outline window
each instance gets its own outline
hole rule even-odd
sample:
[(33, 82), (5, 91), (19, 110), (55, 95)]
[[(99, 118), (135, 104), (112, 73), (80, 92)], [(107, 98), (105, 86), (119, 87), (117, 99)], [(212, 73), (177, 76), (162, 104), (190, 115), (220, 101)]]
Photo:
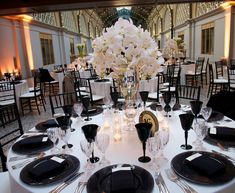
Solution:
[(42, 50), (43, 65), (53, 64), (55, 63), (54, 56), (53, 48), (52, 35), (48, 34), (40, 33), (41, 48)]
[(204, 54), (213, 54), (214, 48), (214, 23), (207, 23), (209, 24), (202, 25), (201, 42), (201, 53)]
[(72, 38), (68, 39), (70, 40), (70, 55), (75, 55), (74, 43), (74, 39)]

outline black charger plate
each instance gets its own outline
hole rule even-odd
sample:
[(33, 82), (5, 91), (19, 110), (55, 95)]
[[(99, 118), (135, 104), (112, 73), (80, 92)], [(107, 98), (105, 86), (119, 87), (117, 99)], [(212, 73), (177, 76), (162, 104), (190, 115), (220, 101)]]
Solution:
[(225, 171), (217, 175), (212, 176), (210, 177), (206, 176), (199, 172), (193, 169), (189, 166), (186, 163), (185, 159), (193, 154), (197, 153), (197, 151), (189, 151), (176, 155), (173, 159), (172, 158), (171, 165), (176, 174), (184, 179), (193, 183), (207, 185), (217, 185), (222, 184), (228, 182), (234, 178), (235, 174), (235, 167), (232, 162), (227, 159), (224, 157), (214, 153), (209, 152), (205, 152), (199, 151), (198, 153), (212, 157), (212, 158), (217, 160), (225, 165)]
[[(61, 154), (57, 155), (52, 155), (44, 157), (40, 159), (36, 160), (25, 166), (22, 170), (20, 174), (20, 179), (25, 183), (29, 185), (36, 186), (50, 184), (57, 183), (63, 181), (64, 181), (70, 177), (72, 175), (78, 171), (80, 167), (80, 163), (79, 159), (71, 155), (64, 154)], [(33, 169), (36, 165), (49, 159), (54, 156), (56, 156), (65, 159), (66, 165), (66, 167), (62, 170), (59, 172), (57, 172), (53, 177), (53, 175), (48, 178), (43, 179), (39, 180), (33, 179), (30, 175), (29, 171)]]
[[(49, 137), (46, 135), (35, 135), (37, 136), (33, 136), (22, 139), (16, 142), (12, 147), (13, 152), (20, 154), (28, 155), (33, 154), (39, 153), (43, 151), (45, 151), (53, 147), (53, 142), (48, 138), (46, 142), (43, 142), (39, 143), (38, 141), (42, 140), (44, 136), (45, 137)], [(33, 141), (34, 141), (38, 144), (34, 145), (33, 145)], [(30, 145), (29, 143), (30, 141)]]
[[(126, 164), (125, 164), (121, 166), (124, 167), (130, 167), (133, 169), (130, 171), (131, 170), (127, 171), (122, 170), (118, 171), (118, 176), (116, 172), (112, 172), (112, 169), (117, 167), (120, 165), (114, 165), (108, 166), (98, 171), (92, 175), (88, 181), (87, 186), (87, 193), (95, 193), (99, 192), (114, 193), (133, 193), (131, 192), (151, 193), (153, 189), (154, 183), (152, 175), (149, 172), (142, 168), (138, 166), (134, 166)], [(130, 187), (126, 187), (129, 185), (126, 183), (124, 188), (122, 188), (123, 184), (116, 184), (118, 181), (122, 182), (123, 178), (128, 174), (124, 172), (132, 172), (134, 181), (134, 183), (130, 183)], [(115, 180), (116, 183), (112, 181), (113, 174), (117, 175), (116, 176), (115, 178), (120, 178)], [(112, 186), (118, 187), (118, 190), (112, 190)], [(131, 187), (131, 184), (133, 185), (134, 184), (134, 187)]]

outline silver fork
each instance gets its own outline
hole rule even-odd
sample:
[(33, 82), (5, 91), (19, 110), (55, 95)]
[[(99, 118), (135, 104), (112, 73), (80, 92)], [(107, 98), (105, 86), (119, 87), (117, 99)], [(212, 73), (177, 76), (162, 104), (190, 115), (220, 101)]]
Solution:
[(78, 182), (78, 184), (74, 192), (75, 193), (82, 193), (84, 189), (87, 184), (87, 182), (80, 182), (82, 181)]
[(16, 164), (12, 166), (12, 168), (13, 170), (18, 169), (25, 166), (26, 165), (35, 160), (36, 159), (32, 160), (26, 160), (22, 162)]
[(197, 191), (196, 191), (185, 182), (180, 180), (176, 174), (174, 173), (175, 172), (171, 170), (173, 169), (166, 169), (165, 172), (169, 180), (170, 180), (175, 183), (186, 193), (197, 193)]

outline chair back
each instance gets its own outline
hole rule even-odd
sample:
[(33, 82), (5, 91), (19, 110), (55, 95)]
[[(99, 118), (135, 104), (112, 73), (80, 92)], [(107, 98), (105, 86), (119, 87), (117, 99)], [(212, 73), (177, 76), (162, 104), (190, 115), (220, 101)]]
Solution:
[(213, 83), (214, 79), (214, 75), (213, 68), (212, 64), (209, 63), (209, 79), (210, 83)]
[(13, 80), (12, 82), (6, 81), (2, 81), (4, 82), (0, 82), (0, 107), (3, 106), (11, 104), (16, 103), (16, 97), (15, 88), (15, 84)]
[(229, 90), (235, 90), (235, 68), (231, 68), (231, 66), (229, 67), (227, 67), (228, 80), (229, 84)]
[(59, 110), (63, 109), (63, 107), (68, 106), (74, 106), (72, 105), (78, 101), (77, 99), (77, 95), (76, 92), (66, 92), (68, 93), (64, 92), (66, 93), (54, 94), (50, 94), (49, 97), (50, 104), (52, 115), (53, 117), (56, 113), (58, 109)]
[(178, 84), (177, 86), (176, 93), (176, 99), (178, 103), (180, 98), (184, 99), (193, 100), (200, 100), (200, 95), (201, 87), (199, 86), (183, 85)]
[(221, 61), (216, 61), (215, 64), (216, 79), (217, 79), (221, 77), (223, 77), (223, 62)]
[[(7, 159), (6, 158), (5, 151), (10, 143), (14, 141), (18, 138), (24, 133), (21, 121), (16, 103), (11, 104), (6, 106), (0, 106), (0, 121), (2, 122), (1, 126), (4, 127), (4, 132), (1, 133), (0, 140), (0, 154), (2, 165), (3, 171), (7, 171), (6, 162)], [(16, 126), (14, 123), (14, 127), (12, 127), (12, 122), (16, 122), (17, 124)]]
[(197, 60), (195, 64), (195, 76), (197, 74), (201, 74), (203, 69), (204, 60)]

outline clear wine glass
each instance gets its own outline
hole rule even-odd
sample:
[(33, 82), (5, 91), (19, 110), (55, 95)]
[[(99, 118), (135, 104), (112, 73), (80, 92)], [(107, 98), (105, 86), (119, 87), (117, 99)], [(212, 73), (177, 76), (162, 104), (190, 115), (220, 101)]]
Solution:
[(154, 171), (159, 170), (159, 164), (157, 159), (156, 158), (157, 153), (160, 151), (161, 145), (161, 140), (157, 139), (157, 137), (150, 137), (149, 139), (148, 137), (147, 146), (148, 150), (152, 155), (152, 160), (150, 164), (150, 169), (152, 169)]
[(109, 135), (105, 134), (99, 134), (96, 136), (96, 140), (95, 142), (98, 148), (101, 152), (102, 154), (102, 158), (99, 164), (103, 166), (106, 166), (110, 164), (110, 160), (109, 162), (105, 157), (105, 153), (108, 147), (110, 142), (110, 138)]
[(82, 103), (74, 103), (73, 107), (75, 112), (76, 112), (76, 114), (80, 117), (83, 110), (83, 106)]
[(167, 127), (163, 127), (165, 128), (162, 128), (158, 131), (156, 132), (154, 136), (156, 139), (156, 140), (160, 141), (160, 145), (161, 145), (158, 157), (159, 157), (159, 165), (161, 165), (168, 162), (168, 160), (165, 156), (164, 154), (164, 150), (169, 141), (169, 128)]
[(70, 127), (61, 127), (60, 132), (60, 136), (62, 141), (64, 141), (65, 145), (61, 148), (63, 148), (65, 153), (70, 153), (71, 151), (71, 149), (73, 145), (68, 143), (70, 136), (71, 138), (71, 131)]
[(208, 126), (207, 125), (203, 119), (198, 119), (196, 123), (195, 121), (194, 128), (194, 130), (196, 134), (197, 139), (196, 140), (196, 141), (192, 143), (196, 146), (195, 149), (195, 150), (202, 151), (206, 151), (206, 149), (203, 145), (203, 140), (207, 134), (208, 130)]
[(86, 173), (87, 172), (88, 172), (94, 169), (95, 167), (95, 165), (91, 163), (90, 158), (90, 157), (92, 154), (94, 147), (94, 143), (90, 143), (86, 140), (82, 140), (80, 143), (80, 145), (82, 152), (86, 155), (87, 159), (87, 163), (84, 168)]
[(57, 143), (59, 139), (59, 129), (58, 127), (54, 127), (52, 128), (48, 128), (47, 131), (48, 138), (53, 142), (53, 149), (50, 151), (54, 154), (60, 153), (59, 152), (59, 150), (56, 146)]
[(126, 130), (130, 131), (134, 130), (134, 126), (135, 124), (134, 119), (137, 113), (134, 105), (132, 104), (127, 104), (125, 108), (125, 115), (127, 118), (127, 126)]
[(111, 101), (109, 97), (105, 97), (103, 98), (104, 108), (103, 106), (104, 110), (106, 109), (109, 109), (111, 106)]
[(201, 113), (204, 118), (206, 121), (207, 123), (208, 121), (208, 120), (210, 117), (212, 113), (212, 108), (210, 107), (204, 107), (201, 109)]

